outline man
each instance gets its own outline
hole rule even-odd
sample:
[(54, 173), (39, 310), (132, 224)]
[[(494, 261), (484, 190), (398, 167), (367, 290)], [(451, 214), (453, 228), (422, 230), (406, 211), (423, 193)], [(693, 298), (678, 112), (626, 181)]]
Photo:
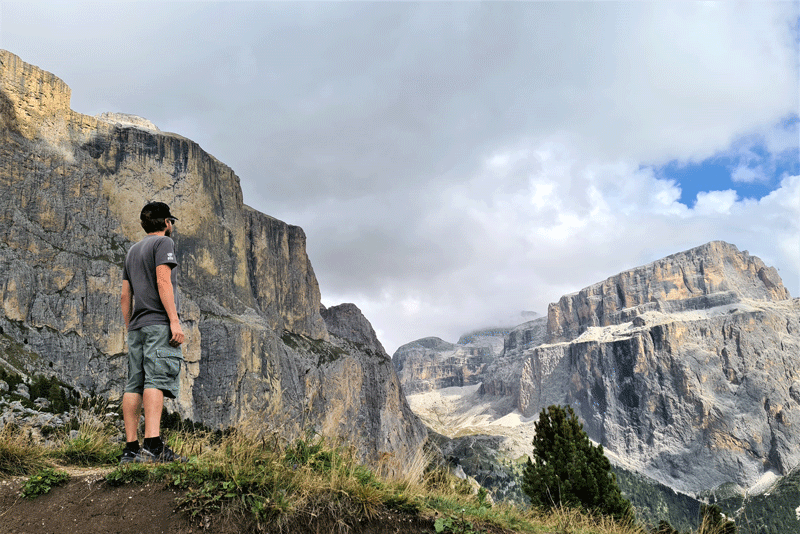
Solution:
[[(147, 236), (130, 248), (125, 259), (121, 295), (122, 313), (128, 333), (128, 377), (122, 404), (126, 438), (121, 463), (185, 461), (162, 442), (160, 435), (160, 426), (164, 397), (175, 398), (179, 391), (179, 376), (182, 359), (180, 346), (185, 341), (179, 320), (179, 311), (176, 287), (177, 276), (174, 243), (171, 237), (177, 219), (171, 215), (169, 205), (159, 202), (151, 202), (144, 206), (140, 214), (141, 224)], [(144, 442), (140, 448), (138, 438), (138, 426), (143, 407), (145, 421)]]

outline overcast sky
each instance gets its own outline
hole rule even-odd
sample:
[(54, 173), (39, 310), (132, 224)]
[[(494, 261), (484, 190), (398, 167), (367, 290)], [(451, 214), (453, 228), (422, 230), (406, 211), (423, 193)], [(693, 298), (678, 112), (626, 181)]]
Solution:
[(247, 2), (69, 3), (0, 1), (0, 47), (63, 79), (72, 89), (72, 109), (91, 116), (108, 110), (143, 116), (162, 129), (186, 136), (233, 169), (241, 180), (245, 204), (304, 229), (325, 306), (353, 301), (370, 320), (388, 352), (420, 337), (437, 336), (450, 341), (475, 328), (520, 323), (522, 310), (545, 314), (549, 302), (622, 271), (713, 240), (725, 240), (777, 267), (793, 297), (800, 296), (800, 170), (798, 159), (798, 2), (666, 2), (455, 2)]

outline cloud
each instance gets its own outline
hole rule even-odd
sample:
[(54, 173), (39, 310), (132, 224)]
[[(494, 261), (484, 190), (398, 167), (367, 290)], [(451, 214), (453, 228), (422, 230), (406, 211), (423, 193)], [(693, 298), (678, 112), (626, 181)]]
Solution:
[(735, 205), (737, 198), (737, 193), (732, 190), (727, 190), (723, 191), (700, 192), (697, 196), (697, 201), (693, 210), (696, 215), (706, 216), (718, 214), (721, 215), (729, 215), (733, 206)]
[(790, 169), (795, 170), (798, 164), (798, 156), (800, 152), (800, 135), (797, 115), (793, 114), (788, 118), (778, 122), (772, 127), (753, 134), (744, 136), (735, 142), (732, 150), (727, 153), (719, 153), (716, 157), (726, 157), (733, 161), (732, 167), (731, 178), (736, 183), (769, 183), (776, 174), (780, 175)]
[[(356, 278), (360, 281), (340, 294), (322, 294), (332, 299), (357, 296), (364, 311), (383, 333), (384, 344), (391, 350), (403, 343), (432, 334), (454, 341), (463, 333), (478, 326), (502, 326), (524, 321), (518, 313), (527, 309), (545, 314), (548, 303), (616, 273), (713, 240), (726, 240), (763, 258), (768, 264), (782, 266), (786, 285), (797, 296), (800, 267), (798, 215), (800, 211), (800, 177), (786, 177), (775, 191), (758, 201), (738, 198), (735, 191), (716, 191), (700, 194), (692, 210), (680, 202), (680, 189), (674, 182), (656, 178), (652, 170), (631, 161), (600, 162), (584, 159), (562, 140), (545, 140), (525, 147), (515, 146), (505, 152), (490, 154), (469, 179), (427, 191), (425, 206), (418, 209), (430, 219), (417, 224), (411, 219), (402, 231), (416, 247), (414, 251), (368, 247), (386, 269), (372, 270), (368, 265)], [(372, 278), (376, 291), (361, 291)], [(343, 287), (341, 280), (321, 287)], [(326, 242), (325, 248), (336, 247), (336, 243)], [(405, 206), (409, 213), (418, 208)]]
[(735, 182), (744, 183), (765, 182), (769, 179), (763, 168), (759, 167), (752, 168), (745, 165), (741, 165), (736, 167), (731, 174), (731, 179)]

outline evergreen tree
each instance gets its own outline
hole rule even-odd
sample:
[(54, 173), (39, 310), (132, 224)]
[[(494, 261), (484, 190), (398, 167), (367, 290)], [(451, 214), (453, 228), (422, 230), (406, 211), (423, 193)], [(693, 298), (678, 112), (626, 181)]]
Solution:
[(546, 510), (562, 505), (611, 516), (618, 520), (633, 520), (633, 513), (630, 503), (622, 497), (609, 461), (604, 455), (602, 446), (594, 447), (571, 407), (551, 406), (541, 412), (535, 427), (535, 436), (533, 442), (533, 460), (529, 457), (523, 473), (522, 489), (529, 497), (533, 506)]

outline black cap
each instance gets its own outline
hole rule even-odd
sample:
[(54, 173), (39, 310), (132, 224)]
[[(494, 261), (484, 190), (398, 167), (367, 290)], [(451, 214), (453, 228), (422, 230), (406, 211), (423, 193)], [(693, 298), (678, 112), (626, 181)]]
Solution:
[(169, 206), (167, 204), (160, 202), (150, 202), (144, 206), (141, 212), (140, 217), (141, 220), (150, 219), (150, 220), (157, 219), (172, 219), (179, 220), (171, 214)]

